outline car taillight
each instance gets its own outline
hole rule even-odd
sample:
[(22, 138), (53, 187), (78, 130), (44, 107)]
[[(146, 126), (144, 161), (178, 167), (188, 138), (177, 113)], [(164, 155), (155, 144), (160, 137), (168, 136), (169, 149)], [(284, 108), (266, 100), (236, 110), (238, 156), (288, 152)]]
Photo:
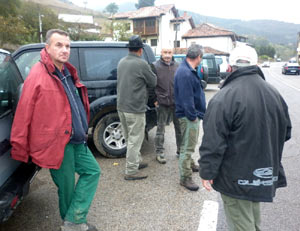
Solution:
[(286, 71), (288, 68), (289, 67), (285, 67)]
[(232, 66), (228, 65), (226, 72), (231, 72), (231, 67)]
[(12, 209), (13, 208), (14, 208), (17, 203), (19, 199), (18, 196), (15, 196), (12, 201), (10, 205)]
[(203, 67), (201, 67), (201, 73), (204, 73)]

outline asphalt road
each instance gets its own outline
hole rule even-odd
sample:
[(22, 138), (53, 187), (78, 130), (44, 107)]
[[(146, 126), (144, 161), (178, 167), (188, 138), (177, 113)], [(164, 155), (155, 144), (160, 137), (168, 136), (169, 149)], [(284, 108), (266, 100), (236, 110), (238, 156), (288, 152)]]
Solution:
[[(154, 151), (154, 142), (155, 128), (149, 133), (149, 141), (145, 141), (142, 148), (143, 159), (149, 163), (149, 167), (143, 170), (150, 176), (145, 180), (129, 182), (123, 179), (124, 173), (125, 159), (108, 159), (103, 157), (91, 146), (93, 152), (102, 170), (102, 174), (96, 195), (89, 213), (88, 220), (97, 226), (99, 230), (108, 231), (159, 231), (163, 230), (180, 231), (200, 231), (227, 230), (221, 201), (218, 193), (205, 191), (201, 186), (199, 192), (190, 192), (179, 185), (178, 160), (175, 155), (176, 147), (173, 126), (167, 126), (165, 144), (167, 164), (163, 165), (156, 162)], [(279, 90), (288, 103), (293, 126), (293, 137), (285, 146), (283, 157), (283, 164), (286, 170), (288, 181), (288, 188), (279, 189), (274, 203), (262, 204), (262, 230), (287, 231), (300, 231), (300, 221), (299, 217), (300, 211), (300, 178), (297, 171), (300, 165), (299, 157), (300, 143), (300, 120), (298, 115), (300, 111), (300, 76), (282, 76), (280, 63), (272, 63), (270, 68), (263, 68), (267, 80)], [(6, 222), (0, 225), (0, 231), (58, 231), (61, 223), (58, 210), (57, 195), (57, 189), (52, 181), (48, 170), (43, 169), (38, 174), (32, 184), (30, 193), (23, 201), (10, 219)], [(208, 85), (206, 92), (207, 101), (218, 91), (217, 85)], [(212, 201), (217, 205), (215, 211), (202, 212), (205, 203)], [(202, 226), (198, 223), (204, 224), (202, 217), (212, 218), (215, 212), (217, 220), (212, 219), (207, 226)], [(199, 175), (195, 172), (193, 176), (197, 183), (201, 185)], [(197, 161), (199, 157), (198, 148), (192, 157)], [(200, 144), (202, 135), (202, 126), (198, 145)]]

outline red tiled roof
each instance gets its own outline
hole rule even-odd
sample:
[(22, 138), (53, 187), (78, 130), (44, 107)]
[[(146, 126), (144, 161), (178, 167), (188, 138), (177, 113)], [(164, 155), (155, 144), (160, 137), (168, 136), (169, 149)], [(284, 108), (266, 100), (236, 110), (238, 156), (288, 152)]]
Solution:
[(175, 11), (175, 5), (173, 4), (169, 4), (167, 5), (156, 6), (144, 7), (139, 9), (135, 11), (131, 11), (122, 13), (117, 13), (115, 14), (111, 17), (109, 18), (122, 19), (126, 19), (124, 18), (130, 19), (143, 18), (154, 17), (158, 17), (162, 15), (167, 13), (169, 11), (174, 8)]
[(195, 38), (208, 37), (227, 36), (234, 37), (237, 35), (233, 32), (225, 29), (219, 28), (213, 25), (205, 23), (204, 23), (199, 26), (195, 28), (191, 29), (181, 37), (186, 38)]

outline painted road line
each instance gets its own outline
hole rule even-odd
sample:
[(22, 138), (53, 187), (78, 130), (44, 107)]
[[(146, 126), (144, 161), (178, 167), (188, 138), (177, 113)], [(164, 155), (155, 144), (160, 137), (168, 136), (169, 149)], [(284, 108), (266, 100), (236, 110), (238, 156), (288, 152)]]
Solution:
[(201, 212), (200, 221), (198, 229), (198, 231), (216, 231), (217, 226), (218, 212), (219, 206), (218, 202), (206, 200), (203, 204), (203, 208)]
[(300, 89), (295, 87), (288, 83), (287, 83), (283, 80), (281, 79), (283, 79), (279, 74), (272, 71), (269, 71), (269, 72), (273, 78), (277, 79), (279, 81), (285, 85), (297, 91), (300, 91)]

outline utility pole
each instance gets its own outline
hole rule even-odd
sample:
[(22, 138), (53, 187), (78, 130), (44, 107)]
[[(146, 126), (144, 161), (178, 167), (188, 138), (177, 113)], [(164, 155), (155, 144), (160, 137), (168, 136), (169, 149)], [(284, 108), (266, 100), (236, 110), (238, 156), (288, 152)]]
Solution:
[(39, 18), (39, 28), (40, 38), (40, 42), (43, 43), (42, 27), (42, 19), (40, 19), (44, 16), (40, 14), (40, 11), (38, 16)]

